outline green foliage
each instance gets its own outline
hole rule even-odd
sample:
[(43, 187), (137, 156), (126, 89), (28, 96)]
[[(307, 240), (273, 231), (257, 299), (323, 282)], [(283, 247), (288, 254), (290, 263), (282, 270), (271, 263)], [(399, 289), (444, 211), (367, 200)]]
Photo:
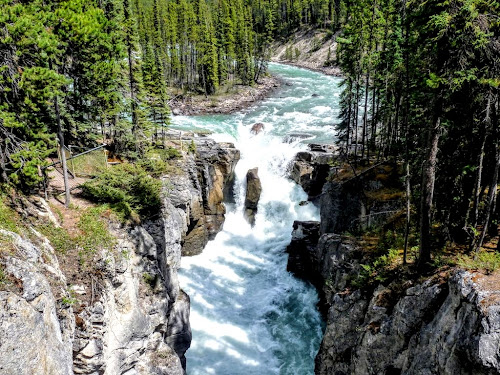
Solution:
[(143, 280), (147, 285), (153, 289), (154, 289), (156, 282), (156, 276), (152, 274), (145, 272), (147, 273), (143, 273)]
[(196, 152), (196, 146), (193, 139), (192, 141), (191, 139), (191, 141), (188, 147), (188, 152), (191, 153), (195, 154)]
[(82, 185), (82, 191), (83, 195), (94, 201), (101, 203), (107, 203), (118, 213), (124, 218), (129, 218), (134, 211), (143, 216), (155, 214), (159, 209), (161, 202), (160, 198), (162, 182), (152, 176), (160, 176), (165, 165), (163, 161), (158, 160), (156, 161), (147, 161), (137, 164), (121, 164), (104, 170), (97, 174), (93, 180), (87, 182)]
[(4, 203), (4, 197), (0, 194), (0, 228), (12, 232), (19, 233), (19, 222), (17, 219), (17, 214)]
[(73, 289), (71, 288), (67, 291), (67, 295), (63, 296), (61, 299), (61, 303), (66, 306), (71, 306), (75, 305), (78, 301), (76, 297), (76, 295)]
[(147, 156), (150, 159), (158, 159), (158, 158), (165, 162), (171, 160), (175, 159), (180, 158), (182, 157), (182, 153), (176, 148), (172, 147), (168, 147), (164, 149), (159, 149), (157, 148), (150, 150)]
[(456, 243), (470, 242), (476, 247), (484, 238), (485, 228), (500, 215), (494, 212), (492, 194), (487, 200), (485, 192), (495, 190), (498, 161), (497, 152), (500, 142), (500, 132), (498, 124), (498, 110), (499, 94), (496, 82), (500, 74), (497, 55), (500, 36), (500, 24), (492, 15), (499, 13), (499, 1), (488, 2), (473, 0), (409, 2), (404, 3), (390, 0), (379, 2), (360, 1), (352, 2), (341, 2), (339, 12), (342, 29), (337, 39), (336, 61), (343, 71), (337, 138), (345, 153), (353, 159), (382, 158), (392, 158), (407, 161), (409, 168), (410, 201), (418, 216), (413, 231), (420, 233), (423, 262), (430, 260), (430, 251), (439, 246), (435, 239), (443, 234)]
[(398, 250), (394, 249), (389, 249), (388, 253), (385, 254), (378, 257), (370, 264), (362, 264), (361, 266), (362, 268), (358, 276), (357, 280), (353, 281), (353, 285), (359, 287), (363, 287), (367, 285), (376, 281), (381, 282), (386, 282), (390, 275), (391, 268), (400, 256)]
[(75, 241), (63, 227), (57, 227), (51, 223), (50, 224), (46, 224), (39, 227), (38, 228), (41, 233), (48, 238), (51, 244), (56, 251), (61, 254), (65, 254), (70, 249), (74, 248), (76, 243)]
[(295, 51), (295, 60), (298, 60), (301, 54), (301, 52), (296, 46), (294, 53)]
[(107, 222), (102, 217), (102, 213), (108, 208), (105, 206), (99, 206), (101, 207), (89, 208), (83, 212), (78, 223), (78, 227), (81, 233), (77, 237), (75, 242), (79, 251), (80, 264), (84, 264), (90, 260), (97, 251), (99, 251), (112, 248), (114, 244), (114, 238), (109, 231)]
[(107, 222), (102, 216), (109, 208), (105, 205), (87, 209), (81, 213), (79, 221), (77, 225), (78, 231), (71, 235), (65, 227), (57, 227), (52, 224), (46, 224), (36, 227), (40, 232), (47, 237), (55, 250), (59, 253), (65, 255), (72, 251), (77, 250), (80, 264), (83, 265), (87, 264), (97, 252), (107, 249), (111, 249), (114, 245), (114, 238), (109, 231)]
[(468, 255), (462, 255), (458, 257), (458, 265), (464, 269), (473, 270), (482, 270), (488, 274), (492, 273), (500, 268), (500, 253), (496, 252), (491, 252), (482, 250), (474, 256)]
[(322, 44), (322, 43), (321, 39), (315, 36), (312, 41), (312, 45), (310, 50), (309, 53), (312, 53), (317, 51), (321, 48)]

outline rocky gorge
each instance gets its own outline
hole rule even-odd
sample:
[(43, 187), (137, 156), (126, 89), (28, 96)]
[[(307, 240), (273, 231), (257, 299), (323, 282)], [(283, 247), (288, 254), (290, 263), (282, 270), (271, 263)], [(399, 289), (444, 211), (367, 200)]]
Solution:
[[(8, 249), (2, 259), (3, 268), (9, 280), (8, 287), (0, 291), (0, 374), (145, 374), (184, 374), (186, 366), (184, 354), (192, 342), (189, 318), (190, 298), (180, 288), (177, 276), (181, 255), (199, 254), (205, 245), (223, 226), (225, 209), (223, 203), (224, 190), (229, 186), (240, 153), (232, 144), (224, 143), (219, 144), (207, 138), (193, 138), (196, 154), (187, 154), (176, 163), (175, 176), (166, 175), (162, 203), (155, 218), (146, 220), (138, 225), (121, 225), (110, 222), (110, 232), (114, 238), (112, 247), (95, 254), (84, 283), (73, 285), (70, 281), (75, 275), (65, 274), (61, 265), (63, 254), (57, 253), (49, 240), (32, 227), (30, 235), (23, 237), (11, 231), (1, 230), (1, 246)], [(17, 209), (29, 220), (35, 218), (59, 226), (59, 220), (42, 198), (23, 199), (24, 207)]]
[(395, 165), (380, 164), (367, 173), (341, 178), (331, 178), (336, 173), (333, 167), (327, 180), (316, 176), (324, 175), (324, 164), (315, 162), (318, 156), (311, 152), (297, 154), (291, 169), (291, 177), (309, 191), (322, 188), (320, 198), (316, 201), (321, 211), (321, 222), (296, 221), (293, 226), (292, 241), (287, 250), (289, 254), (288, 269), (297, 276), (312, 283), (317, 289), (320, 296), (319, 308), (326, 320), (326, 327), (320, 349), (316, 357), (315, 375), (364, 374), (500, 374), (500, 291), (498, 287), (498, 274), (486, 274), (449, 268), (421, 277), (400, 277), (360, 285), (359, 276), (367, 266), (366, 245), (345, 232), (370, 225), (387, 225), (402, 207), (401, 196), (395, 193), (396, 187), (391, 182), (399, 179), (387, 177), (398, 173)]

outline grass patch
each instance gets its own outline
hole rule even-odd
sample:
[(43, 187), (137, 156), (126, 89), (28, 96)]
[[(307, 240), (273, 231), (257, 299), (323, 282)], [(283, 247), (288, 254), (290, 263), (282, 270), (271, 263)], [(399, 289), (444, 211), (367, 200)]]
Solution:
[(69, 168), (72, 170), (75, 175), (80, 176), (90, 176), (97, 172), (101, 168), (106, 167), (107, 161), (107, 157), (103, 150), (101, 149), (77, 157), (68, 161)]
[(483, 270), (486, 274), (490, 274), (499, 269), (500, 269), (500, 253), (494, 252), (489, 252), (484, 250), (479, 252), (476, 256), (464, 255), (459, 255), (457, 264), (461, 267), (468, 270)]
[(78, 224), (78, 227), (81, 231), (80, 235), (75, 239), (79, 250), (78, 252), (80, 263), (84, 264), (93, 257), (97, 250), (111, 249), (114, 244), (114, 237), (109, 233), (108, 226), (104, 219), (102, 218), (102, 214), (107, 210), (107, 206), (99, 206), (101, 207), (89, 208), (83, 213)]
[(150, 159), (134, 164), (122, 164), (106, 169), (95, 175), (94, 179), (85, 183), (81, 186), (83, 195), (89, 199), (101, 203), (107, 203), (121, 218), (126, 219), (136, 214), (143, 216), (149, 216), (157, 212), (161, 204), (161, 194), (162, 182), (156, 178), (167, 172), (167, 163), (161, 160)]
[(158, 159), (165, 162), (166, 161), (175, 159), (183, 157), (182, 156), (182, 154), (177, 148), (173, 147), (168, 147), (163, 149), (161, 148), (155, 148), (149, 151), (147, 155), (149, 159)]
[(59, 253), (64, 255), (76, 251), (81, 265), (85, 265), (94, 256), (98, 250), (111, 249), (114, 244), (114, 238), (109, 232), (107, 223), (104, 217), (110, 211), (109, 206), (104, 205), (87, 209), (81, 215), (75, 231), (71, 234), (64, 227), (57, 227), (52, 224), (45, 224), (37, 228), (43, 235), (47, 237), (55, 250)]
[(75, 246), (75, 241), (69, 234), (66, 229), (60, 227), (56, 227), (54, 224), (50, 223), (49, 224), (45, 224), (37, 228), (44, 236), (48, 238), (52, 246), (58, 253), (62, 254), (66, 254), (66, 252)]
[(7, 206), (3, 201), (4, 197), (0, 195), (0, 228), (9, 231), (14, 232), (20, 234), (19, 225), (19, 221), (17, 213)]

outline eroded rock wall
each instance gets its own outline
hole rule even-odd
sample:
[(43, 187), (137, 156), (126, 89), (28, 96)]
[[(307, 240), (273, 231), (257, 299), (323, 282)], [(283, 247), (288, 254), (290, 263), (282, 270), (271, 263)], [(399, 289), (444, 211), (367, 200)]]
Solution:
[[(345, 228), (345, 222), (352, 222), (360, 213), (361, 200), (366, 201), (366, 192), (384, 190), (381, 182), (370, 183), (367, 178), (348, 188), (337, 182), (337, 188), (332, 191), (333, 183), (324, 186), (323, 194), (329, 201), (322, 197), (322, 223), (295, 221), (292, 242), (288, 248), (290, 254), (288, 267), (295, 275), (311, 282), (317, 287), (320, 297), (320, 308), (326, 319), (326, 328), (321, 346), (316, 358), (315, 374), (319, 375), (432, 374), (485, 375), (500, 373), (500, 291), (498, 274), (486, 275), (456, 269), (423, 278), (395, 278), (390, 282), (360, 286), (355, 283), (365, 261), (362, 246), (348, 236), (342, 236), (331, 232), (339, 228)], [(343, 213), (344, 205), (352, 201), (354, 205), (352, 212)], [(378, 206), (373, 209), (385, 210), (384, 206)]]
[[(84, 278), (88, 281), (82, 285), (70, 285), (58, 262), (58, 256), (47, 239), (35, 231), (27, 240), (12, 232), (0, 231), (0, 245), (9, 247), (2, 261), (6, 273), (11, 280), (5, 290), (0, 291), (0, 374), (53, 375), (81, 374), (130, 375), (184, 375), (186, 365), (184, 354), (192, 342), (189, 321), (190, 297), (180, 289), (177, 277), (182, 251), (191, 254), (200, 252), (208, 240), (221, 229), (224, 219), (223, 191), (230, 182), (239, 153), (231, 144), (218, 144), (208, 138), (195, 141), (196, 153), (189, 154), (179, 161), (174, 175), (165, 176), (162, 206), (156, 217), (135, 226), (112, 224), (110, 230), (115, 239), (114, 247), (96, 254)], [(27, 215), (57, 222), (46, 204), (38, 207), (31, 205)]]
[(186, 219), (182, 226), (182, 255), (195, 255), (200, 253), (208, 241), (213, 238), (221, 229), (224, 222), (225, 208), (223, 201), (231, 192), (231, 188), (234, 178), (234, 169), (240, 157), (240, 152), (230, 143), (218, 143), (208, 138), (193, 138), (196, 152), (179, 161), (177, 172), (166, 177), (167, 182), (172, 186), (167, 193), (172, 204), (176, 209), (186, 213)]

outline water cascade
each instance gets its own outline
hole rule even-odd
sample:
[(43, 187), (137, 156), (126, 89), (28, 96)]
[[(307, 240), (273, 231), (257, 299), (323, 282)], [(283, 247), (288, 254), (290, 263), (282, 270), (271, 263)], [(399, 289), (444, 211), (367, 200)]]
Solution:
[[(219, 141), (232, 141), (241, 152), (241, 159), (237, 166), (233, 203), (228, 203), (224, 229), (206, 247), (201, 255), (183, 258), (180, 279), (181, 286), (191, 297), (191, 323), (193, 334), (192, 346), (187, 353), (188, 375), (215, 375), (314, 374), (314, 359), (322, 337), (323, 322), (316, 308), (317, 294), (313, 287), (295, 278), (286, 271), (287, 255), (284, 251), (291, 238), (293, 220), (318, 220), (319, 210), (311, 204), (298, 205), (308, 198), (301, 188), (287, 178), (287, 166), (297, 151), (307, 148), (302, 139), (307, 138), (309, 142), (332, 142), (339, 94), (338, 79), (297, 68), (271, 63), (270, 70), (288, 82), (271, 97), (245, 113), (190, 117), (174, 117), (173, 127), (183, 129), (204, 129), (214, 132), (212, 137)], [(263, 188), (254, 228), (247, 223), (243, 214), (246, 171), (257, 166)], [(265, 123), (265, 130), (256, 136), (250, 133), (251, 125), (257, 122)]]

